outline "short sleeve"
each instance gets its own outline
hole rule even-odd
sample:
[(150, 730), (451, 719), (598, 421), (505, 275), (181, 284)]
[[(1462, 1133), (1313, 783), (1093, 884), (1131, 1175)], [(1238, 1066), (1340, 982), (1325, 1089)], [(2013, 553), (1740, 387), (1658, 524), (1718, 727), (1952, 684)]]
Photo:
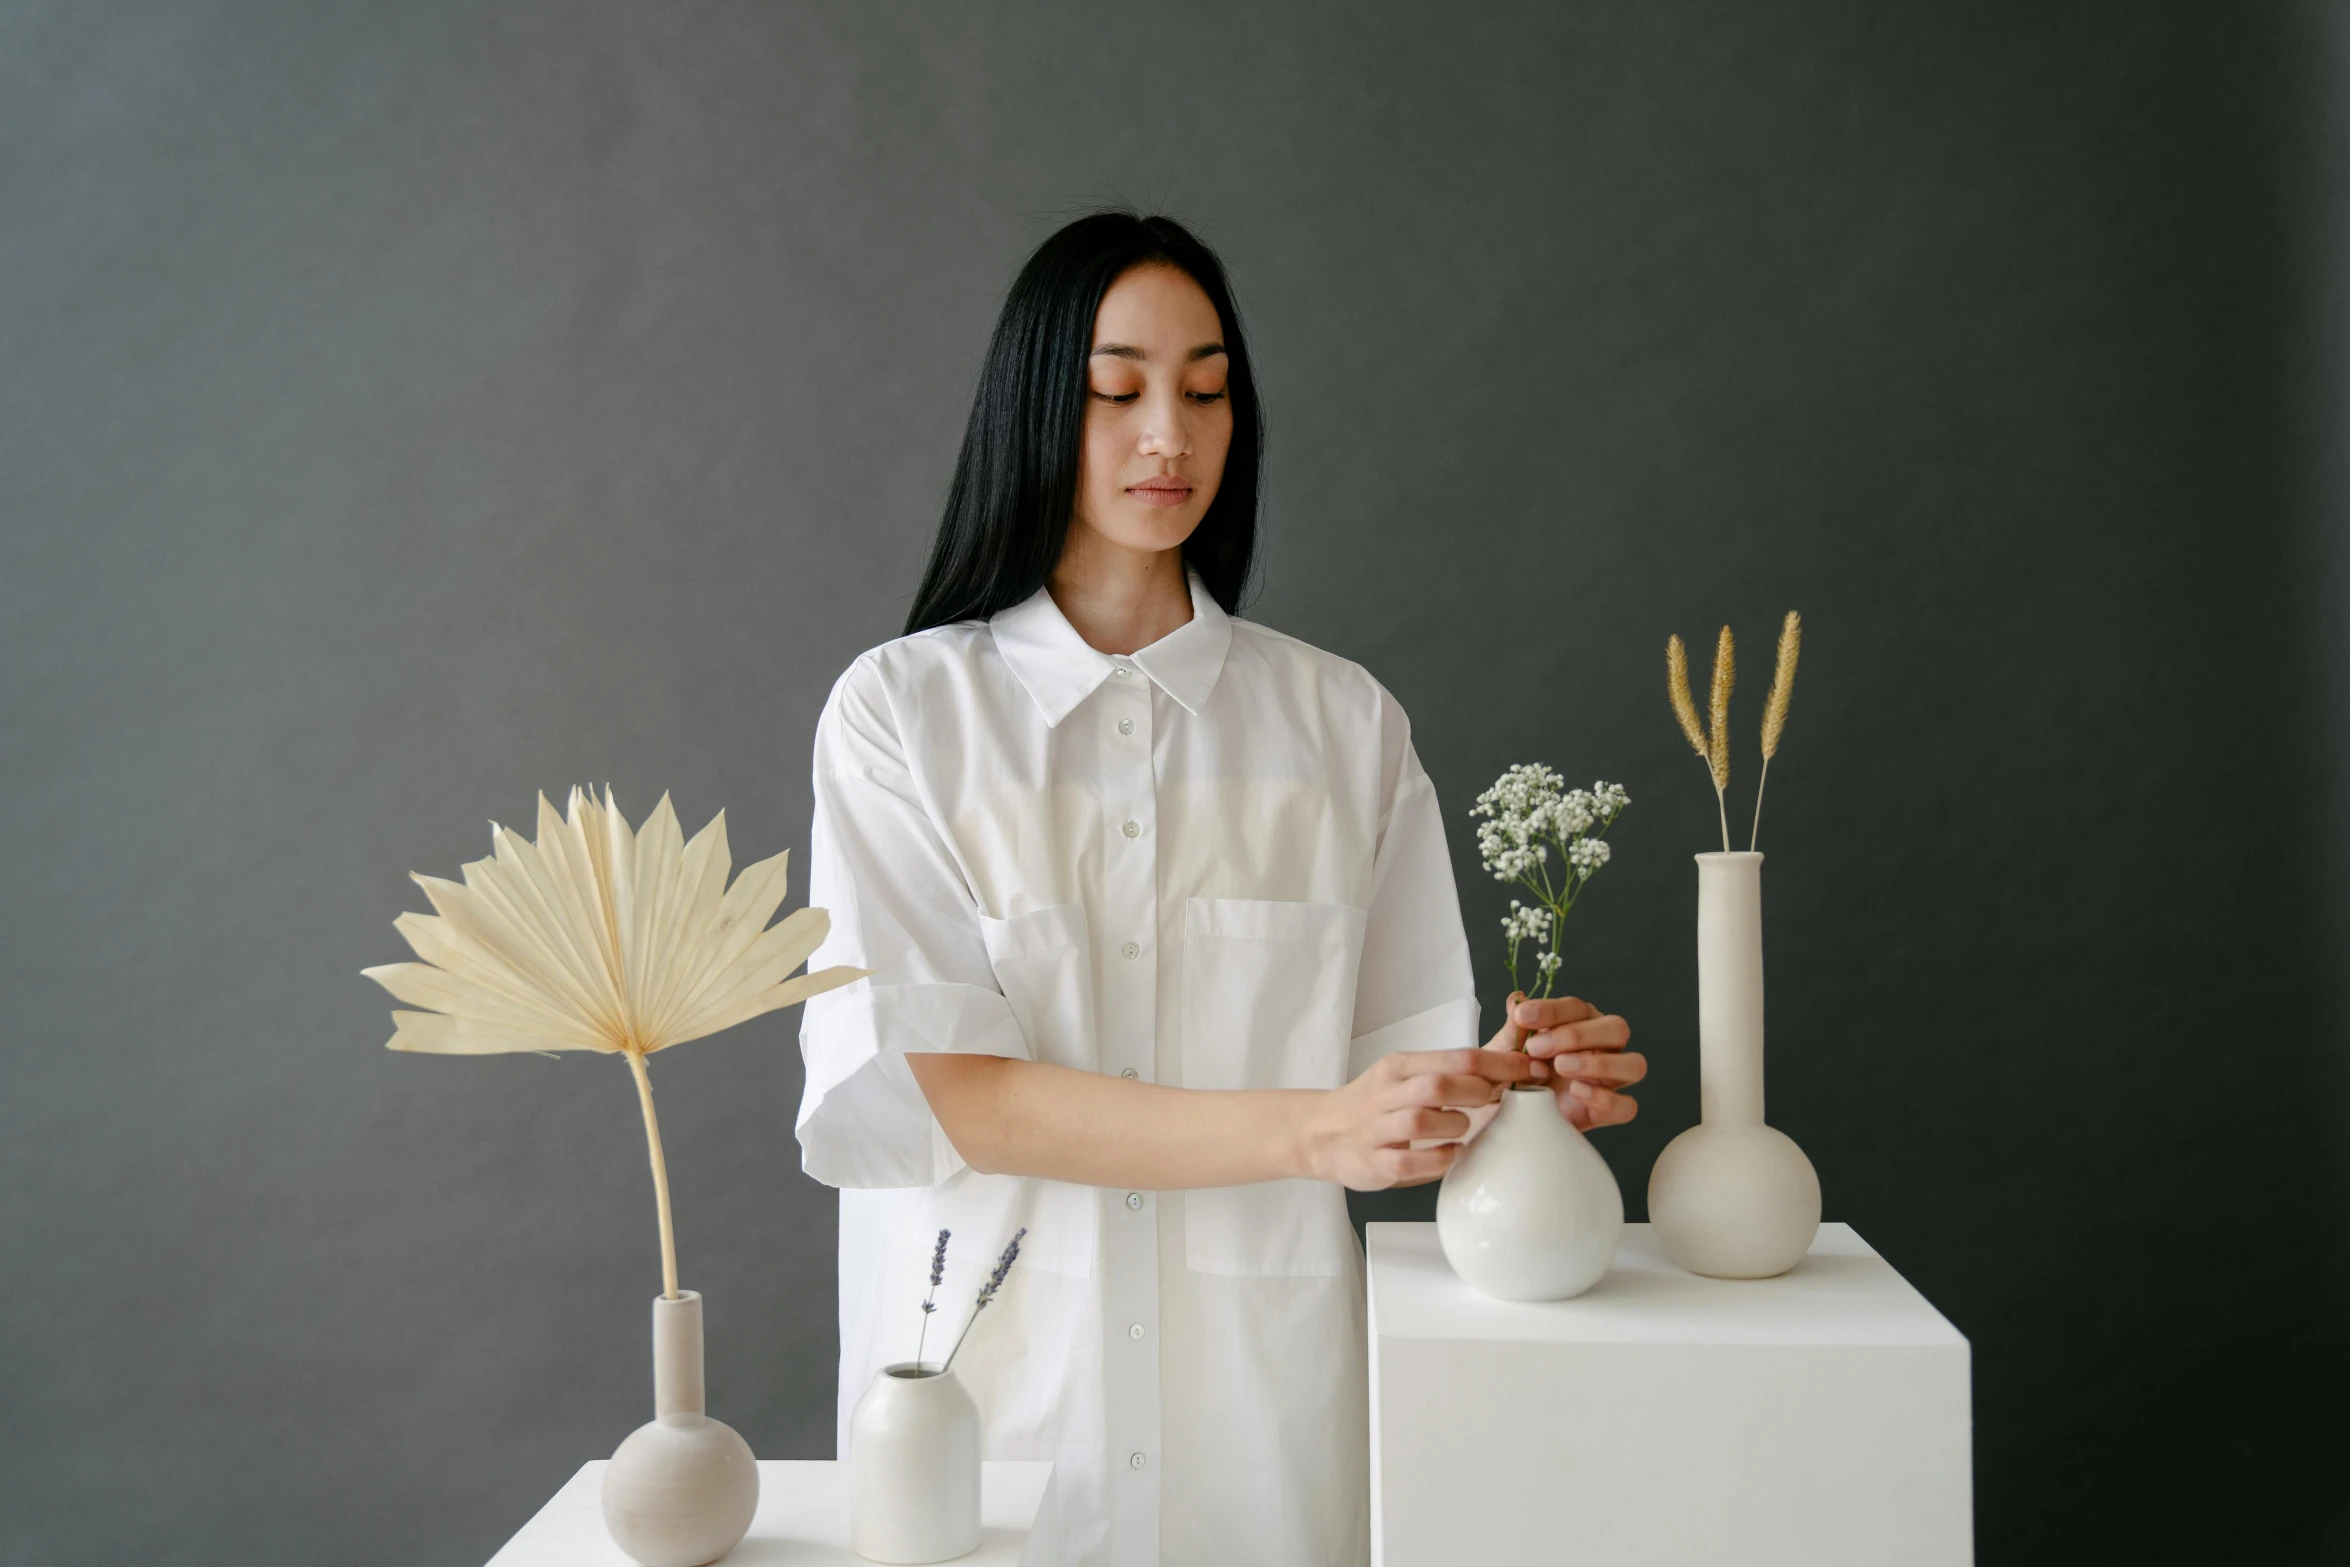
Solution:
[(1030, 1057), (1028, 1042), (994, 979), (967, 879), (916, 789), (885, 682), (868, 655), (840, 679), (818, 722), (814, 752), (809, 902), (830, 914), (830, 932), (809, 967), (845, 964), (872, 970), (870, 977), (805, 1003), (800, 1036), (807, 1077), (796, 1128), (807, 1174), (835, 1187), (928, 1186), (944, 1181), (965, 1166), (936, 1121), (904, 1058), (906, 1051)]
[(1471, 964), (1437, 796), (1411, 744), (1403, 710), (1382, 690), (1383, 807), (1366, 920), (1350, 1052), (1350, 1070), (1357, 1074), (1391, 1051), (1468, 1048), (1478, 1043), (1479, 1014)]

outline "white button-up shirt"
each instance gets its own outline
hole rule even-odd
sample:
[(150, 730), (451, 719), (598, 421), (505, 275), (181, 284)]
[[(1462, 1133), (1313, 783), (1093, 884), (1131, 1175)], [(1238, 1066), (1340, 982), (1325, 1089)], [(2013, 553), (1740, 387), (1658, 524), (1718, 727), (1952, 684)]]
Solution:
[(938, 1359), (1007, 1238), (1027, 1226), (1018, 1264), (955, 1363), (982, 1411), (988, 1457), (1054, 1460), (1069, 1561), (1091, 1564), (1359, 1564), (1367, 1558), (1367, 1407), (1361, 1259), (1338, 1186), (1298, 1179), (1181, 1192), (1110, 1190), (972, 1171), (943, 1134), (902, 1057), (906, 1051), (998, 1054), (1192, 1089), (1336, 1088), (1387, 1051), (1474, 1045), (1478, 1011), (1438, 805), (1395, 700), (1359, 666), (1223, 612), (1193, 575), (1191, 621), (1130, 657), (1088, 647), (1045, 591), (989, 620), (935, 628), (865, 653), (836, 684), (817, 727), (809, 900), (831, 912), (831, 936), (811, 962), (871, 968), (872, 978), (808, 1002), (801, 1032), (808, 1077), (797, 1128), (809, 1174), (840, 1189), (840, 1430), (880, 1367), (914, 1358), (935, 1232), (952, 1229), (948, 1274), (923, 1357)]

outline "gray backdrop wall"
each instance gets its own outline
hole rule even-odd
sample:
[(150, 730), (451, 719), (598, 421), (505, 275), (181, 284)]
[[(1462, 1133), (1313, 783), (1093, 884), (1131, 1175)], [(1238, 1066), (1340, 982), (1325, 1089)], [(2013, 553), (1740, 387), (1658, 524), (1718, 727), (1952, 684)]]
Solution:
[[(1106, 199), (1175, 210), (1224, 250), (1255, 338), (1272, 430), (1261, 619), (1368, 664), (1403, 700), (1452, 817), (1472, 936), (1488, 961), (1501, 893), (1476, 873), (1462, 812), (1506, 763), (1625, 780), (1637, 802), (1572, 934), (1573, 984), (1630, 1016), (1655, 1068), (1639, 1122), (1602, 1139), (1636, 1218), (1650, 1160), (1695, 1113), (1691, 863), (1714, 818), (1661, 699), (1661, 643), (1733, 622), (1756, 664), (1782, 611), (1806, 612), (1810, 650), (1768, 820), (1773, 1113), (1819, 1164), (1830, 1217), (1855, 1223), (1973, 1339), (1984, 1562), (2343, 1557), (2344, 1086), (2329, 882), (2344, 709), (2332, 441), (2335, 15), (2263, 6), (1265, 6), (224, 3), (0, 4), (0, 788), (11, 831), (1, 915), (0, 1560), (351, 1564), (478, 1563), (570, 1472), (644, 1418), (654, 1221), (627, 1075), (609, 1061), (395, 1057), (368, 965), (405, 956), (390, 920), (548, 790), (607, 779), (636, 813), (668, 789), (692, 823), (723, 806), (745, 857), (805, 843), (810, 727), (834, 673), (900, 624), (945, 485), (985, 331), (1019, 258), (1068, 214)], [(710, 1295), (715, 1406), (769, 1457), (831, 1452), (833, 1202), (797, 1171), (792, 1015), (667, 1055), (659, 1065), (687, 1280)], [(1426, 1213), (1425, 1191), (1360, 1211)]]

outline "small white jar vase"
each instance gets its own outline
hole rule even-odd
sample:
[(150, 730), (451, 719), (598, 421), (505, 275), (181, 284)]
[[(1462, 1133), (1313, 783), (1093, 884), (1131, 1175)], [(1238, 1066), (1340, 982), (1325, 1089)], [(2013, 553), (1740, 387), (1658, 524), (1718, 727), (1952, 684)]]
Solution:
[(1621, 1193), (1604, 1159), (1559, 1111), (1551, 1090), (1538, 1086), (1504, 1092), (1495, 1117), (1470, 1141), (1443, 1178), (1437, 1202), (1437, 1233), (1446, 1257), (1461, 1279), (1482, 1294), (1506, 1300), (1545, 1301), (1577, 1296), (1598, 1281), (1611, 1265), (1624, 1221)]
[(1815, 1169), (1796, 1143), (1764, 1122), (1763, 992), (1759, 853), (1702, 853), (1695, 856), (1699, 872), (1698, 937), (1701, 1121), (1668, 1143), (1653, 1168), (1648, 1193), (1649, 1218), (1669, 1256), (1691, 1273), (1724, 1278), (1763, 1278), (1787, 1272), (1808, 1252), (1821, 1218), (1821, 1189)]
[(601, 1494), (608, 1529), (617, 1546), (645, 1567), (701, 1567), (725, 1555), (746, 1535), (758, 1505), (759, 1481), (754, 1455), (740, 1434), (704, 1413), (704, 1364), (701, 1295), (682, 1290), (677, 1299), (656, 1298), (652, 1304), (656, 1419), (626, 1437), (605, 1471)]
[(874, 1562), (897, 1564), (938, 1563), (970, 1553), (980, 1545), (981, 1430), (979, 1412), (968, 1392), (952, 1372), (931, 1364), (897, 1363), (880, 1371), (852, 1415), (850, 1435), (851, 1549)]

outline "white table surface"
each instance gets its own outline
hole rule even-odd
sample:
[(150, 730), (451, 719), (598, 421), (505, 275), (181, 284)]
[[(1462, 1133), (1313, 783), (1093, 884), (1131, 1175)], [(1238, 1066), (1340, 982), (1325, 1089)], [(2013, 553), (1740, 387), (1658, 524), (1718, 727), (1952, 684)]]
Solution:
[(1823, 1223), (1807, 1256), (1788, 1274), (1765, 1280), (1724, 1280), (1686, 1273), (1669, 1260), (1648, 1224), (1627, 1224), (1610, 1272), (1586, 1294), (1562, 1302), (1504, 1302), (1481, 1296), (1463, 1284), (1444, 1258), (1433, 1223), (1379, 1223), (1369, 1226), (1371, 1308), (1381, 1338), (1525, 1341), (1589, 1344), (1965, 1345), (1965, 1339), (1930, 1303), (1846, 1224)]
[[(805, 1567), (866, 1562), (850, 1550), (846, 1467), (832, 1460), (765, 1460), (759, 1462), (760, 1504), (747, 1537), (722, 1559), (726, 1567), (768, 1567), (768, 1563)], [(493, 1559), (489, 1567), (634, 1567), (605, 1531), (600, 1492), (606, 1459), (586, 1463)], [(1054, 1467), (1045, 1461), (987, 1461), (982, 1472), (982, 1543), (976, 1551), (956, 1560), (965, 1567), (1019, 1567), (1028, 1560), (1033, 1531)]]

